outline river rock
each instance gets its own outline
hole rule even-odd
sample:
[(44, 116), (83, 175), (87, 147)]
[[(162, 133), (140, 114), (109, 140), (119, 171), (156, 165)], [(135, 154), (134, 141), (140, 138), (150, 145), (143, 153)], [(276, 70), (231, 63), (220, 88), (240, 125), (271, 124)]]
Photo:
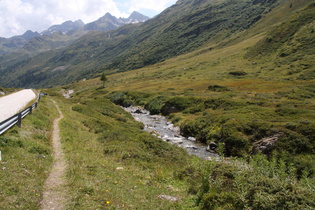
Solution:
[(191, 141), (196, 141), (196, 138), (192, 137), (188, 137), (188, 140)]
[(71, 94), (75, 93), (74, 92), (74, 90), (68, 90), (63, 93), (64, 97), (68, 99), (71, 98)]
[(198, 148), (192, 145), (187, 145), (186, 148), (190, 148), (195, 150), (199, 149)]
[(168, 200), (174, 202), (180, 200), (180, 198), (178, 198), (166, 195), (159, 195), (158, 197), (159, 199)]
[(183, 144), (183, 139), (181, 138), (167, 138), (167, 140), (166, 141), (171, 143), (178, 144)]
[(276, 134), (273, 136), (265, 138), (257, 142), (256, 143), (253, 150), (252, 149), (252, 154), (256, 154), (259, 150), (260, 151), (265, 154), (270, 154), (274, 148), (274, 145), (283, 134), (281, 133), (277, 134)]
[(142, 110), (138, 109), (135, 111), (134, 112), (134, 113), (139, 114), (143, 114)]
[(209, 147), (210, 150), (216, 150), (218, 146), (215, 142), (210, 142)]

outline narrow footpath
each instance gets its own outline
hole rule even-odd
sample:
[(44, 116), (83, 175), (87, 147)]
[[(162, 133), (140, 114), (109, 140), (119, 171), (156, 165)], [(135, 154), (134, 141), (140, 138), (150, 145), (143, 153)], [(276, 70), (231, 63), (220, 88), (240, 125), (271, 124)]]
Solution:
[(59, 122), (63, 117), (63, 115), (57, 103), (53, 100), (52, 100), (60, 115), (59, 118), (54, 119), (53, 128), (52, 138), (53, 152), (53, 157), (54, 159), (52, 168), (48, 178), (47, 179), (44, 186), (43, 200), (41, 202), (41, 209), (46, 210), (58, 210), (65, 209), (66, 199), (66, 185), (65, 172), (67, 166), (62, 148), (60, 137), (60, 133)]

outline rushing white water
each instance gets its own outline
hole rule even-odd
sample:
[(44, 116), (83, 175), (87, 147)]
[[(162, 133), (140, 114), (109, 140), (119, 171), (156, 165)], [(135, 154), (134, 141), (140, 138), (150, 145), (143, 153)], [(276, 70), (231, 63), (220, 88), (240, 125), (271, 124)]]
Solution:
[(127, 112), (131, 113), (134, 118), (138, 121), (144, 123), (144, 130), (148, 132), (157, 136), (163, 140), (173, 144), (175, 144), (187, 150), (189, 154), (194, 155), (200, 157), (204, 159), (211, 159), (218, 156), (218, 155), (207, 151), (207, 145), (198, 142), (192, 137), (186, 138), (180, 135), (180, 128), (176, 127), (163, 116), (157, 115), (150, 115), (149, 111), (145, 110), (140, 107), (127, 107), (129, 108), (124, 108)]

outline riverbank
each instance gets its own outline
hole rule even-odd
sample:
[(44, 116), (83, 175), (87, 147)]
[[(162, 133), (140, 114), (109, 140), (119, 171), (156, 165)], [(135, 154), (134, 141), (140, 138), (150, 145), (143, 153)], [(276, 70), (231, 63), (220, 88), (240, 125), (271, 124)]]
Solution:
[(164, 141), (168, 142), (172, 144), (175, 144), (185, 149), (190, 155), (194, 155), (203, 159), (210, 160), (214, 157), (218, 157), (217, 153), (212, 153), (207, 150), (207, 145), (203, 143), (197, 142), (194, 137), (189, 137), (187, 138), (181, 135), (180, 134), (180, 128), (175, 126), (169, 121), (168, 121), (166, 117), (159, 115), (150, 115), (149, 111), (139, 107), (131, 106), (123, 109), (128, 112), (138, 121), (144, 124), (144, 130), (158, 137)]

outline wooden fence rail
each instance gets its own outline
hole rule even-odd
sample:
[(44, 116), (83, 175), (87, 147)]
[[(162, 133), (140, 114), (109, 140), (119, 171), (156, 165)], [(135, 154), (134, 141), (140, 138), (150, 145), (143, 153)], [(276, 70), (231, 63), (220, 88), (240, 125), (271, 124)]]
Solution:
[(33, 109), (34, 109), (37, 107), (38, 103), (40, 100), (40, 96), (43, 95), (47, 95), (44, 93), (40, 93), (38, 96), (37, 100), (30, 106), (25, 109), (19, 113), (1, 122), (0, 123), (0, 135), (1, 135), (6, 131), (12, 127), (16, 124), (20, 127), (22, 126), (22, 120), (26, 115), (31, 114), (32, 114)]

